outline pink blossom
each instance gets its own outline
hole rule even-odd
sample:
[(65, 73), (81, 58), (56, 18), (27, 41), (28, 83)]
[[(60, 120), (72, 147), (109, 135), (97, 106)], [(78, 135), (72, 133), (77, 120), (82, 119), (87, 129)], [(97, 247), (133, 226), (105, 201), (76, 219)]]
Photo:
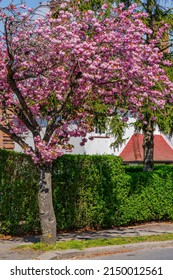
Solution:
[(21, 10), (22, 9), (26, 9), (26, 5), (25, 4), (21, 4), (23, 5), (20, 5)]
[[(71, 137), (82, 137), (81, 146), (87, 142), (87, 133), (93, 131), (93, 116), (95, 112), (93, 105), (97, 101), (104, 107), (108, 115), (118, 112), (125, 123), (129, 120), (123, 115), (127, 110), (146, 124), (144, 108), (148, 103), (148, 108), (155, 118), (155, 111), (164, 109), (166, 102), (173, 100), (173, 84), (167, 76), (162, 66), (163, 64), (169, 66), (169, 62), (163, 59), (163, 53), (158, 51), (157, 44), (168, 27), (164, 26), (157, 34), (157, 38), (146, 44), (144, 38), (144, 34), (151, 34), (151, 30), (147, 28), (143, 22), (144, 13), (134, 13), (135, 5), (124, 11), (123, 5), (113, 9), (112, 14), (107, 18), (104, 11), (112, 5), (102, 4), (102, 11), (97, 15), (92, 11), (81, 12), (71, 6), (66, 12), (67, 3), (63, 2), (57, 19), (53, 18), (50, 11), (45, 17), (36, 17), (35, 10), (28, 8), (29, 13), (23, 13), (14, 6), (0, 12), (0, 18), (4, 24), (7, 20), (7, 30), (10, 41), (10, 48), (4, 35), (0, 34), (0, 108), (4, 106), (14, 112), (14, 118), (10, 119), (0, 116), (1, 124), (13, 135), (17, 135), (23, 142), (28, 132), (33, 135), (34, 147), (25, 147), (25, 152), (30, 155), (37, 164), (41, 162), (51, 163), (57, 156), (61, 156), (66, 150), (70, 151), (72, 148), (69, 143)], [(12, 86), (13, 79), (17, 88), (14, 96), (14, 85)], [(15, 71), (9, 84), (9, 74)], [(13, 34), (11, 36), (11, 21), (14, 28)], [(13, 58), (10, 65), (11, 57), (8, 52), (11, 50)], [(12, 71), (7, 73), (10, 66)]]
[(22, 17), (25, 18), (29, 15), (25, 12), (26, 13), (22, 13)]
[(61, 7), (62, 9), (66, 7), (67, 7), (67, 3), (63, 3), (60, 5), (60, 9)]
[(106, 3), (104, 3), (101, 8), (103, 9), (101, 10), (104, 10), (108, 8), (108, 4)]
[(152, 116), (152, 121), (156, 121), (157, 117), (156, 119), (156, 116)]
[(33, 12), (33, 8), (29, 7), (28, 10), (29, 12)]

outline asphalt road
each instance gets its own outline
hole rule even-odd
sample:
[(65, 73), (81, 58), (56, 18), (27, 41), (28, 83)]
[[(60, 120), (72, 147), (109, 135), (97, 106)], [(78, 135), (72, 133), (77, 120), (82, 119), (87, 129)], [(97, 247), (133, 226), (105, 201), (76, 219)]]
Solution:
[(173, 260), (173, 247), (171, 246), (172, 247), (149, 249), (145, 249), (128, 252), (122, 253), (113, 254), (104, 256), (105, 255), (93, 258), (91, 259), (100, 260)]
[[(99, 259), (132, 260), (139, 259), (143, 260), (147, 259), (166, 260), (173, 260), (173, 239), (165, 242), (150, 242), (143, 244), (130, 244), (119, 246), (109, 246), (94, 248), (90, 248), (83, 250), (70, 250), (58, 251), (58, 250), (47, 252), (40, 252), (33, 250), (13, 249), (21, 245), (25, 245), (34, 243), (39, 241), (39, 236), (26, 236), (22, 237), (8, 237), (0, 239), (0, 260), (37, 259), (45, 260), (58, 259), (92, 259), (96, 258)], [(112, 229), (96, 231), (86, 232), (77, 232), (59, 233), (57, 237), (57, 241), (76, 240), (90, 240), (100, 238), (106, 238), (127, 237), (148, 235), (158, 235), (168, 233), (173, 233), (173, 223), (168, 222), (156, 223), (153, 222), (134, 226), (114, 228)]]

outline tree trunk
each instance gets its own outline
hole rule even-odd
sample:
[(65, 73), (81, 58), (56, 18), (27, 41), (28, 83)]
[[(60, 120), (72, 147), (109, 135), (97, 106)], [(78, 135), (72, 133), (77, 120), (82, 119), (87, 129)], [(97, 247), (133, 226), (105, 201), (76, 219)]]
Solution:
[(144, 163), (143, 170), (146, 171), (152, 171), (154, 168), (154, 126), (153, 121), (149, 120), (148, 120), (146, 125), (144, 125), (143, 130), (144, 135), (143, 144)]
[(51, 175), (52, 168), (49, 166), (41, 166), (43, 167), (39, 167), (39, 176), (40, 174), (39, 183), (38, 199), (39, 207), (39, 211), (41, 227), (42, 235), (41, 241), (45, 243), (52, 244), (56, 242), (56, 219), (53, 206), (52, 193), (52, 173)]

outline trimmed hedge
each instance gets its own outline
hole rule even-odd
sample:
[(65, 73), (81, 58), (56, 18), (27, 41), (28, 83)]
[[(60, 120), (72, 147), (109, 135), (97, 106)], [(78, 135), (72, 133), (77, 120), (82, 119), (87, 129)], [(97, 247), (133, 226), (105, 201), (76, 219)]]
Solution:
[(119, 199), (117, 195), (119, 189), (123, 189), (125, 185), (128, 185), (128, 179), (126, 175), (120, 158), (112, 156), (97, 156), (69, 155), (64, 155), (63, 157), (59, 158), (55, 161), (53, 178), (54, 190), (54, 202), (55, 211), (57, 214), (57, 224), (60, 229), (76, 229), (86, 227), (92, 227), (96, 228), (101, 227), (109, 227), (116, 224), (116, 212), (118, 211)]
[(124, 195), (123, 201), (119, 207), (119, 211), (117, 224), (121, 225), (125, 225), (132, 224), (137, 222), (152, 221), (160, 221), (173, 220), (173, 165), (156, 165), (154, 171), (150, 172), (143, 172), (142, 167), (138, 166), (134, 167), (126, 167), (126, 174), (128, 174), (130, 179), (130, 189), (126, 188), (126, 192)]
[[(141, 166), (123, 166), (121, 158), (113, 156), (103, 156), (65, 155), (55, 160), (53, 168), (53, 193), (54, 207), (57, 219), (57, 226), (59, 230), (71, 230), (85, 228), (107, 228), (116, 226), (133, 224), (139, 222), (173, 220), (173, 165), (156, 166), (155, 171), (151, 172), (143, 172)], [(37, 193), (37, 174), (33, 164), (29, 158), (22, 154), (0, 150), (0, 232), (8, 234), (20, 234), (37, 233), (40, 231), (38, 214)]]
[(8, 234), (20, 234), (34, 231), (35, 233), (39, 227), (38, 213), (37, 196), (37, 178), (35, 169), (31, 161), (28, 157), (24, 155), (19, 153), (11, 152), (4, 150), (0, 150), (0, 232)]

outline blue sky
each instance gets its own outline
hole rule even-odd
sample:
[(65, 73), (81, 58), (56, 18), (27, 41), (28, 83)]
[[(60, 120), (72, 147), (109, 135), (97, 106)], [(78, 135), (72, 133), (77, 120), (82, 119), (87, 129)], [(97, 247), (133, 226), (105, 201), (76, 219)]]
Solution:
[[(34, 7), (38, 6), (39, 2), (44, 2), (46, 1), (36, 0), (23, 0), (23, 4), (24, 2), (27, 6), (28, 7)], [(1, 4), (0, 2), (0, 7), (6, 6), (12, 2), (11, 0), (2, 0)], [(19, 4), (21, 1), (22, 0), (13, 0), (13, 4)]]
[[(0, 7), (9, 6), (7, 5), (11, 3), (16, 4), (20, 4), (22, 1), (29, 9), (29, 7), (33, 7), (33, 8), (38, 6), (40, 2), (49, 2), (45, 0), (40, 1), (42, 0), (22, 0), (24, 1), (18, 0), (1, 0), (0, 5)], [(0, 23), (0, 28), (1, 32), (3, 30), (3, 26), (1, 22)]]
[[(28, 7), (36, 7), (39, 3), (40, 2), (42, 1), (40, 0), (23, 0), (23, 2), (25, 2)], [(161, 5), (166, 6), (172, 8), (173, 8), (173, 0), (158, 0), (158, 3), (159, 1)], [(2, 0), (2, 2), (0, 4), (1, 7), (4, 6), (8, 5), (11, 1), (12, 0)], [(13, 0), (13, 3), (17, 4), (20, 3), (20, 0)], [(44, 3), (44, 0), (43, 1)]]
[(159, 0), (160, 5), (165, 7), (168, 8), (166, 7), (173, 8), (173, 0)]

